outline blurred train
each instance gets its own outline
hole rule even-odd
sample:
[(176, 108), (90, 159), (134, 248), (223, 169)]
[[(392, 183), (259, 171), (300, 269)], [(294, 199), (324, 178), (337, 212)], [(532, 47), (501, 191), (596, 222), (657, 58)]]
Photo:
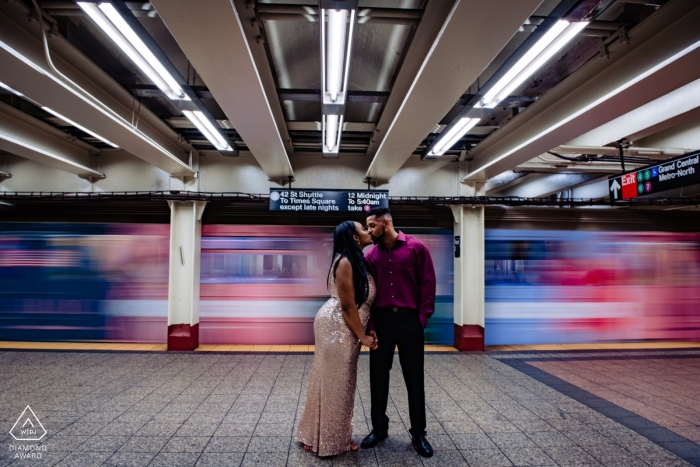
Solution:
[[(102, 340), (165, 343), (167, 332), (168, 258), (169, 226), (134, 224), (22, 224), (0, 223), (0, 340)], [(205, 225), (202, 232), (200, 324), (200, 344), (313, 344), (313, 320), (316, 312), (329, 296), (326, 283), (332, 252), (332, 228), (273, 226)], [(438, 275), (438, 295), (435, 314), (426, 332), (426, 340), (436, 343), (451, 343), (453, 330), (452, 243), (450, 231), (405, 229), (420, 238), (430, 247)]]
[[(507, 229), (486, 229), (486, 344), (560, 343), (654, 339), (700, 339), (700, 235), (680, 233), (574, 231)], [(100, 224), (0, 223), (0, 340), (166, 342), (169, 226), (165, 224)], [(200, 343), (297, 344), (313, 343), (313, 317), (328, 295), (326, 280), (331, 260), (331, 228), (288, 226), (204, 225), (202, 235), (200, 321)], [(426, 342), (452, 344), (453, 334), (453, 239), (451, 229), (408, 229), (402, 230), (423, 240), (431, 250), (439, 282), (436, 310), (426, 332)]]
[(683, 233), (639, 232), (616, 232), (490, 229), (485, 232), (486, 316), (485, 344), (575, 343), (603, 341), (700, 339), (700, 235)]

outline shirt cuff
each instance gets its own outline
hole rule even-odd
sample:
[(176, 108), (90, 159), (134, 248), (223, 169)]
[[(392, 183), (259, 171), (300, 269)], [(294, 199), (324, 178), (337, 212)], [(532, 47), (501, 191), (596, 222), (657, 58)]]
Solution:
[(428, 319), (430, 318), (431, 314), (424, 313), (420, 313), (419, 315), (419, 319), (421, 323), (423, 328), (425, 329), (427, 325)]

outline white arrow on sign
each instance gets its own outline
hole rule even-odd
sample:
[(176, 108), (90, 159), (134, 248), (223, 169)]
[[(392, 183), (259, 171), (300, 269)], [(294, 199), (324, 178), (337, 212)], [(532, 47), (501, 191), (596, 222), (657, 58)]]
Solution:
[(610, 187), (610, 191), (613, 192), (614, 198), (617, 199), (618, 197), (618, 191), (620, 190), (621, 186), (618, 182), (617, 179), (614, 179)]

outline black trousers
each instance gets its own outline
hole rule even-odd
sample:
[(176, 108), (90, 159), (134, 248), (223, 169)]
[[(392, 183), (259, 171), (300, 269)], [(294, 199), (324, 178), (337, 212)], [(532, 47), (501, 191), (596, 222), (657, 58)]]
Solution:
[(378, 348), (370, 352), (371, 419), (375, 432), (383, 434), (388, 432), (389, 419), (386, 413), (389, 390), (390, 372), (393, 362), (395, 347), (398, 346), (399, 358), (408, 394), (409, 413), (411, 426), (411, 432), (413, 436), (425, 434), (426, 422), (424, 379), (424, 331), (419, 319), (417, 311), (402, 313), (381, 310), (377, 310), (373, 315), (374, 328), (378, 339)]

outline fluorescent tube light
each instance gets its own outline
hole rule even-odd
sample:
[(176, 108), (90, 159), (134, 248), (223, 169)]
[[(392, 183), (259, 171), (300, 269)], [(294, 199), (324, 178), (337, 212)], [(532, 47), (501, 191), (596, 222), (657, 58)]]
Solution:
[(183, 110), (182, 112), (216, 148), (221, 151), (231, 151), (233, 150), (217, 129), (213, 126), (207, 117), (200, 111), (195, 111)]
[(513, 67), (506, 72), (504, 76), (489, 89), (476, 107), (493, 108), (500, 102), (507, 97), (577, 35), (581, 30), (587, 26), (589, 22), (577, 22), (571, 23), (564, 20), (559, 20), (519, 59)]
[(479, 167), (462, 180), (467, 180), (476, 174), (480, 173), (546, 135), (556, 130), (592, 109), (652, 75), (662, 69), (695, 50), (700, 48), (700, 41), (697, 41), (670, 57), (651, 67), (647, 70), (592, 102), (576, 111), (549, 127), (500, 155), (489, 162)]
[(336, 102), (342, 86), (343, 80), (343, 69), (345, 54), (345, 42), (347, 18), (348, 10), (328, 10), (328, 33), (327, 86), (331, 101)]
[(55, 116), (73, 126), (85, 132), (107, 144), (115, 148), (120, 148), (115, 144), (99, 135), (84, 127), (71, 120), (47, 107), (40, 107), (45, 111)]
[(480, 118), (463, 117), (448, 131), (443, 135), (439, 139), (431, 150), (429, 155), (438, 156), (442, 155), (450, 148), (465, 134), (477, 124), (480, 120)]
[(98, 5), (90, 2), (78, 2), (78, 4), (95, 22), (129, 57), (171, 100), (190, 100), (174, 78), (165, 68), (111, 4), (105, 2)]
[(24, 97), (24, 95), (18, 91), (5, 84), (2, 82), (0, 82), (0, 86), (10, 92), (11, 92), (20, 97)]
[(0, 48), (1, 48), (37, 72), (45, 76), (72, 94), (139, 138), (144, 141), (182, 167), (184, 170), (194, 172), (190, 167), (173, 154), (150, 137), (136, 128), (113, 110), (93, 96), (81, 88), (78, 88), (83, 92), (80, 92), (63, 81), (59, 79), (52, 73), (48, 73), (45, 68), (41, 67), (6, 43), (0, 40)]
[(336, 115), (324, 115), (323, 142), (323, 149), (325, 153), (337, 153), (339, 149), (340, 136), (342, 121), (342, 116)]
[(104, 178), (104, 174), (72, 161), (64, 157), (48, 151), (19, 139), (0, 131), (0, 139), (3, 139), (9, 142), (54, 159), (86, 172), (90, 173), (97, 177)]
[(338, 154), (342, 129), (344, 108), (347, 98), (347, 89), (356, 11), (354, 7), (347, 9), (330, 9), (322, 8), (320, 18), (321, 25), (322, 85), (323, 142), (322, 146), (324, 154)]
[(118, 146), (108, 140), (71, 120), (47, 107), (43, 106), (32, 100), (28, 98), (23, 94), (0, 81), (0, 87), (1, 87), (13, 93), (18, 96), (23, 98), (29, 101), (33, 104), (38, 106), (43, 110), (57, 117), (71, 125), (87, 133), (109, 145), (115, 148), (118, 148)]

